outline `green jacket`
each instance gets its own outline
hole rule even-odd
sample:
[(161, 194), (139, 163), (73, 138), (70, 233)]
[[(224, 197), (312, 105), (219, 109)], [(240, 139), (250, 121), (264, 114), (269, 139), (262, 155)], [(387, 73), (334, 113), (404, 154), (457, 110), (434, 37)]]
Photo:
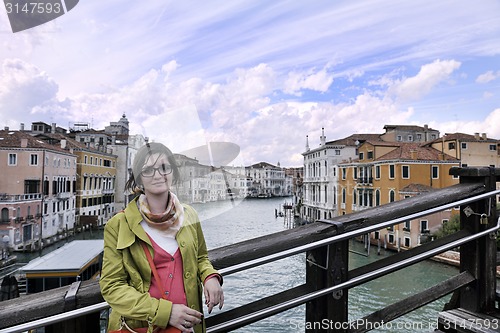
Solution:
[[(168, 323), (173, 303), (164, 299), (158, 299), (151, 297), (148, 293), (151, 281), (152, 272), (140, 241), (146, 242), (153, 256), (153, 250), (149, 238), (140, 224), (142, 217), (136, 205), (136, 199), (128, 204), (125, 210), (117, 214), (108, 221), (104, 230), (104, 251), (101, 277), (99, 281), (102, 295), (112, 309), (109, 319), (108, 330), (120, 328), (120, 317), (124, 317), (131, 328), (146, 327), (148, 321), (157, 326), (166, 327)], [(202, 302), (202, 285), (206, 277), (217, 272), (209, 261), (206, 245), (197, 213), (192, 207), (185, 205), (183, 224), (176, 236), (183, 262), (183, 269), (184, 285), (188, 306), (203, 313)], [(205, 322), (195, 327), (195, 333), (205, 332)]]

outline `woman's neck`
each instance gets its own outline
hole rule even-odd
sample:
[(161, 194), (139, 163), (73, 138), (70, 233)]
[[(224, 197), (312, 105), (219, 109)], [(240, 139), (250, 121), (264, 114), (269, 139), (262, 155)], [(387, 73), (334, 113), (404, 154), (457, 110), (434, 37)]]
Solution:
[(169, 197), (169, 192), (164, 192), (166, 193), (158, 194), (154, 194), (148, 193), (147, 192), (146, 197), (150, 212), (154, 214), (160, 214), (164, 212), (166, 210)]

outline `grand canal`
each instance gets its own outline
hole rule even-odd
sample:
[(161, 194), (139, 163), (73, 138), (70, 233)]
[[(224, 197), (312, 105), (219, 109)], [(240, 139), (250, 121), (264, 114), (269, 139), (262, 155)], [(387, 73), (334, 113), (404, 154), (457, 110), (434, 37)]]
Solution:
[[(274, 198), (270, 199), (255, 199), (231, 202), (227, 201), (193, 205), (199, 213), (208, 248), (212, 249), (268, 234), (278, 232), (290, 227), (285, 222), (283, 217), (275, 217), (275, 212), (288, 198)], [(456, 268), (432, 261), (425, 261), (349, 290), (349, 319), (352, 321), (360, 318), (408, 296), (423, 290), (457, 273)], [(301, 284), (305, 282), (305, 254), (300, 254), (279, 261), (224, 277), (225, 302), (224, 311)], [(399, 332), (403, 331), (420, 332), (430, 332), (435, 328), (437, 315), (449, 298), (449, 296), (430, 304), (388, 325), (371, 332)], [(285, 333), (296, 332), (304, 332), (307, 326), (304, 317), (305, 306), (301, 306), (235, 331), (240, 333), (273, 332)], [(382, 250), (379, 256), (374, 250), (369, 256), (361, 254), (365, 253), (363, 245), (353, 241), (350, 245), (352, 251), (349, 256), (350, 269), (357, 267), (392, 254)], [(77, 238), (102, 238), (102, 230), (77, 234)], [(18, 254), (19, 260), (26, 262), (36, 254)], [(43, 251), (46, 252), (57, 248), (54, 246)], [(63, 246), (63, 241), (55, 246)], [(212, 315), (220, 311), (215, 309)]]

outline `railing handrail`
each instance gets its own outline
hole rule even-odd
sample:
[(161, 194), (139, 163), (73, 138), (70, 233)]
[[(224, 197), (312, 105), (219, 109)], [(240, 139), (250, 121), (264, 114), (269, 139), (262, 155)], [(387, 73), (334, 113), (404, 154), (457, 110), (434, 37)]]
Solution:
[(500, 194), (500, 190), (496, 190), (458, 201), (440, 206), (432, 208), (428, 210), (408, 215), (370, 226), (342, 233), (304, 245), (293, 248), (270, 255), (225, 268), (218, 269), (222, 275), (227, 275), (268, 263), (293, 255), (327, 245), (358, 236), (412, 219), (427, 215), (460, 205), (465, 204), (498, 194)]
[(97, 312), (109, 308), (108, 302), (102, 302), (96, 304), (65, 312), (55, 315), (33, 321), (10, 327), (2, 329), (0, 329), (0, 333), (18, 333), (41, 327), (60, 322), (70, 319), (80, 317), (87, 314)]
[[(223, 330), (231, 329), (231, 327), (264, 315), (277, 313), (305, 303), (311, 300), (334, 292), (340, 290), (353, 287), (366, 281), (394, 271), (398, 269), (429, 258), (433, 256), (471, 241), (482, 237), (496, 231), (500, 228), (500, 216), (497, 223), (494, 227), (449, 243), (385, 267), (353, 278), (349, 280), (331, 287), (315, 291), (297, 298), (239, 318), (235, 320), (228, 321), (208, 328), (207, 333)], [(23, 332), (27, 330), (45, 326), (109, 308), (108, 302), (102, 302), (97, 304), (80, 308), (37, 320), (4, 329), (0, 329), (0, 333), (12, 333)], [(329, 242), (315, 242), (320, 244), (310, 244), (311, 247), (307, 246), (301, 246), (296, 249), (302, 249), (298, 253), (333, 243), (337, 241), (358, 236), (354, 232), (350, 232), (350, 237), (344, 234), (328, 238)], [(500, 193), (500, 190), (499, 190), (487, 193), (489, 196)], [(222, 270), (219, 272), (223, 275), (234, 273), (234, 271), (226, 272)], [(485, 194), (473, 197), (478, 200), (487, 196)], [(475, 200), (462, 200), (467, 203)], [(243, 268), (245, 269), (255, 267), (255, 266)]]
[(232, 327), (251, 320), (257, 317), (261, 317), (265, 315), (271, 315), (303, 304), (314, 299), (334, 292), (342, 289), (351, 288), (371, 279), (393, 272), (398, 269), (421, 261), (448, 250), (482, 237), (496, 231), (500, 228), (500, 217), (496, 226), (480, 232), (441, 246), (396, 263), (374, 271), (360, 275), (349, 280), (338, 284), (331, 287), (315, 291), (297, 298), (268, 308), (257, 312), (252, 313), (246, 316), (207, 328), (207, 333), (214, 332), (224, 332)]

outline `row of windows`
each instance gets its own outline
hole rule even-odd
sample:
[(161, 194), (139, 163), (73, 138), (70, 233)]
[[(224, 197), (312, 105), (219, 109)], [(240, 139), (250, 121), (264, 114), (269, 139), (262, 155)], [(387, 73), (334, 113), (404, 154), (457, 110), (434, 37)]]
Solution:
[[(40, 207), (38, 204), (36, 207), (36, 215), (33, 215), (32, 209), (31, 205), (27, 207), (27, 212), (26, 219), (29, 219), (38, 218), (40, 213)], [(1, 222), (10, 222), (9, 208), (8, 208), (3, 207), (1, 211)], [(14, 210), (15, 213), (14, 218), (18, 218), (22, 217), (21, 213), (21, 209), (22, 208), (18, 207)]]
[(103, 204), (109, 204), (114, 202), (114, 196), (110, 195), (106, 195), (104, 196), (87, 198), (83, 198), (82, 201), (81, 208), (90, 207)]
[[(75, 208), (75, 200), (65, 200), (63, 201), (52, 202), (52, 213), (58, 213), (69, 210), (71, 205), (71, 209)], [(26, 220), (37, 218), (41, 217), (40, 209), (40, 205), (36, 205), (36, 215), (33, 215), (32, 208), (31, 206), (27, 206)], [(2, 208), (1, 213), (1, 222), (10, 222), (9, 210), (8, 208)], [(21, 213), (21, 208), (17, 207), (14, 211), (15, 213), (14, 218), (24, 218)], [(43, 206), (43, 214), (48, 214), (49, 203), (45, 202)]]
[[(373, 204), (373, 191), (369, 190), (368, 191), (362, 190), (355, 191), (352, 195), (353, 197), (353, 204), (361, 206), (371, 207), (375, 206), (379, 206), (381, 203), (381, 192), (378, 188), (375, 191), (375, 201)], [(390, 188), (389, 193), (389, 202), (395, 202), (396, 191)], [(342, 204), (346, 204), (347, 194), (347, 189), (343, 187), (342, 192)]]
[[(87, 164), (99, 166), (110, 167), (114, 166), (112, 160), (94, 157), (90, 155), (90, 159), (86, 154), (84, 157), (84, 164)], [(18, 162), (18, 157), (16, 153), (9, 153), (8, 158), (8, 166), (16, 166)], [(34, 166), (38, 166), (39, 162), (38, 154), (30, 154), (29, 165)], [(71, 158), (64, 158), (62, 161), (64, 168), (69, 168), (71, 165)], [(61, 158), (54, 158), (53, 163), (53, 167), (61, 167)], [(45, 157), (45, 165), (48, 166), (49, 164), (49, 157)], [(76, 159), (74, 162), (74, 166), (76, 166)], [(87, 162), (90, 160), (90, 163)]]
[[(449, 150), (453, 150), (456, 149), (456, 143), (454, 142), (449, 142), (448, 144), (448, 148)], [(492, 151), (497, 151), (497, 144), (489, 144), (489, 150)], [(462, 150), (467, 150), (468, 147), (467, 142), (461, 142), (460, 145)]]
[[(415, 141), (413, 135), (407, 135), (407, 140), (408, 142), (412, 142)], [(422, 135), (421, 133), (417, 133), (415, 137), (416, 137), (416, 141), (422, 141)], [(397, 135), (396, 137), (396, 141), (400, 142), (403, 141), (403, 136), (401, 135)], [(430, 138), (431, 141), (437, 139), (437, 134), (432, 134), (431, 133)]]
[[(310, 159), (319, 158), (321, 156), (320, 152), (314, 152), (316, 153), (309, 154), (306, 156), (304, 156), (304, 159)], [(339, 149), (335, 149), (334, 151), (334, 155), (336, 156), (340, 156), (341, 154), (341, 150)], [(323, 150), (325, 156), (326, 155), (327, 155), (327, 149)]]
[(114, 162), (112, 160), (100, 158), (92, 156), (90, 156), (84, 155), (84, 164), (99, 166), (110, 167), (114, 166)]
[(83, 186), (82, 190), (90, 190), (95, 189), (110, 190), (114, 188), (114, 179), (110, 178), (92, 177), (83, 176)]
[[(18, 158), (17, 153), (9, 153), (8, 158), (8, 165), (11, 166), (17, 166), (18, 162)], [(30, 154), (29, 161), (29, 165), (32, 166), (37, 166), (39, 165), (39, 161), (38, 154)], [(71, 166), (71, 159), (69, 158), (63, 158), (62, 161), (62, 166), (65, 168), (70, 168)], [(53, 160), (53, 167), (61, 167), (61, 158), (55, 157)], [(48, 156), (46, 156), (45, 159), (45, 166), (49, 166), (49, 160), (50, 160)], [(76, 167), (76, 160), (74, 160), (74, 167)]]
[[(363, 167), (357, 168), (356, 166), (353, 170), (353, 179), (364, 178), (372, 178), (372, 167)], [(401, 175), (403, 179), (410, 179), (410, 165), (401, 165)], [(396, 179), (396, 165), (390, 163), (389, 167), (389, 171), (388, 178), (391, 179)], [(439, 179), (439, 166), (431, 166), (431, 175), (432, 179)], [(381, 179), (381, 166), (376, 164), (375, 169), (375, 179)], [(342, 180), (346, 180), (347, 176), (347, 168), (342, 168)], [(357, 176), (359, 171), (359, 177)]]

